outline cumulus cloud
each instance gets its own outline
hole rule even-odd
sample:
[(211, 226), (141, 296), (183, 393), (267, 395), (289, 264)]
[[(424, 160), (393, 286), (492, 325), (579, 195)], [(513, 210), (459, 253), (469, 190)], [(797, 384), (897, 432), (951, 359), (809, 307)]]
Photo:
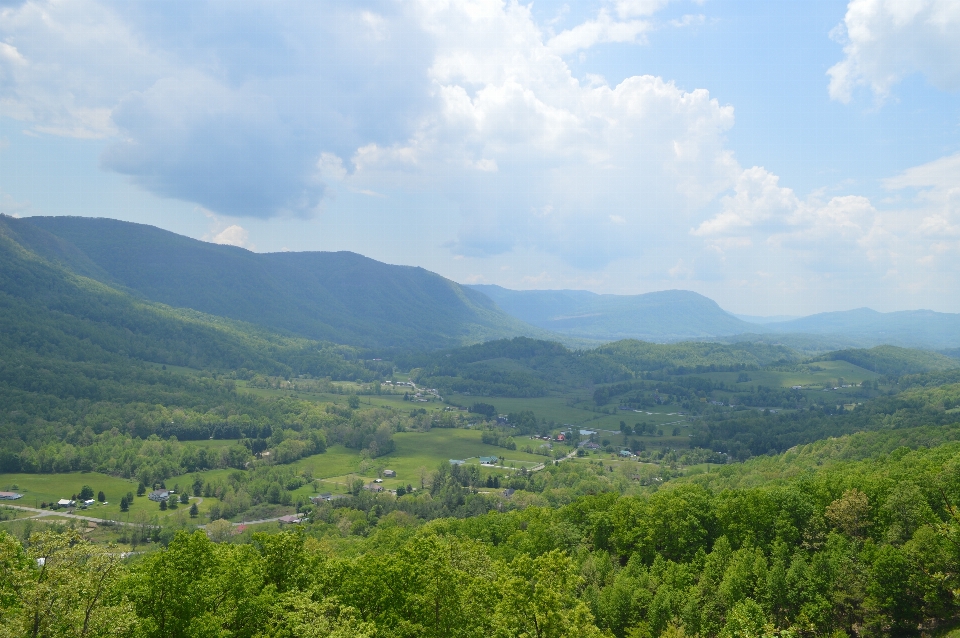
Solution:
[(960, 40), (956, 37), (960, 30), (960, 4), (954, 0), (850, 0), (843, 23), (834, 30), (834, 36), (844, 44), (844, 59), (829, 69), (829, 93), (832, 98), (845, 103), (850, 101), (856, 86), (868, 86), (879, 100), (886, 98), (894, 85), (911, 73), (922, 73), (934, 85), (945, 90), (960, 90)]
[[(597, 78), (579, 81), (533, 20), (526, 6), (491, 2), (452, 2), (441, 5), (421, 5), (421, 21), (435, 42), (435, 56), (429, 71), (438, 108), (423, 114), (409, 139), (391, 146), (372, 144), (360, 148), (350, 160), (355, 169), (346, 181), (370, 188), (387, 184), (438, 190), (456, 202), (464, 221), (457, 239), (449, 245), (455, 252), (472, 255), (495, 254), (530, 245), (590, 268), (633, 250), (642, 224), (663, 224), (663, 210), (675, 210), (678, 218), (685, 218), (733, 184), (740, 169), (723, 140), (734, 121), (732, 108), (718, 103), (706, 90), (688, 91), (657, 76), (633, 76), (613, 86)], [(614, 238), (609, 237), (613, 227), (623, 227)]]
[(621, 43), (643, 41), (642, 36), (653, 28), (652, 22), (645, 20), (618, 20), (605, 10), (601, 10), (596, 18), (585, 22), (558, 34), (549, 40), (548, 45), (551, 50), (562, 55), (589, 48), (599, 43), (616, 42)]
[(238, 225), (231, 225), (226, 228), (212, 237), (212, 243), (248, 248), (253, 249), (254, 247), (249, 241), (249, 234), (247, 230)]

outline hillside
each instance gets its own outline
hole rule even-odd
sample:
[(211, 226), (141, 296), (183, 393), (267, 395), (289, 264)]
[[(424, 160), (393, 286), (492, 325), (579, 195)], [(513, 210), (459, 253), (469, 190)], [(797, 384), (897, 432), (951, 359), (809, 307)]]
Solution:
[(869, 349), (849, 349), (825, 354), (818, 360), (843, 360), (876, 373), (896, 377), (904, 375), (943, 371), (960, 367), (960, 361), (942, 354), (921, 350), (903, 348), (895, 346), (879, 346)]
[(35, 217), (24, 220), (5, 219), (7, 224), (27, 236), (29, 225), (49, 232), (62, 242), (34, 241), (29, 244), (42, 255), (101, 282), (119, 285), (138, 296), (179, 308), (189, 308), (319, 340), (368, 347), (436, 348), (457, 346), (497, 338), (524, 335), (547, 337), (546, 332), (525, 324), (500, 310), (488, 297), (421, 268), (388, 265), (350, 252), (314, 252), (257, 254), (241, 248), (205, 243), (146, 225), (111, 220), (73, 217)]
[(764, 328), (769, 332), (782, 333), (799, 333), (852, 340), (866, 347), (883, 344), (936, 349), (955, 348), (960, 346), (960, 314), (942, 313), (926, 310), (904, 311), (883, 313), (867, 308), (846, 311), (821, 313), (793, 320), (765, 324)]
[(553, 389), (563, 391), (628, 380), (643, 373), (686, 374), (699, 371), (738, 370), (797, 360), (799, 355), (788, 348), (747, 343), (730, 345), (700, 342), (686, 342), (670, 344), (655, 344), (634, 340), (624, 340), (607, 344), (591, 350), (571, 350), (558, 343), (524, 338), (498, 340), (452, 350), (401, 356), (395, 361), (401, 369), (416, 368), (417, 382), (450, 391), (484, 396), (529, 397), (543, 396)]
[[(278, 375), (306, 374), (344, 378), (372, 378), (378, 376), (355, 362), (357, 353), (345, 347), (270, 332), (262, 327), (142, 300), (123, 291), (75, 273), (33, 252), (17, 241), (23, 236), (15, 231), (23, 229), (7, 217), (0, 217), (0, 350), (6, 363), (36, 359), (37, 369), (49, 374), (65, 361), (86, 365), (130, 366), (139, 361), (224, 370), (246, 370)], [(49, 234), (27, 225), (31, 244), (59, 249), (68, 257), (83, 262)], [(29, 385), (29, 374), (13, 374), (11, 380)]]
[(477, 285), (472, 287), (493, 299), (504, 311), (521, 320), (544, 329), (563, 334), (586, 338), (611, 341), (629, 338), (658, 342), (666, 342), (716, 337), (757, 331), (757, 326), (732, 316), (708, 298), (690, 291), (674, 290), (635, 295), (600, 295), (585, 291), (562, 290), (558, 291), (543, 290), (515, 291), (492, 285)]

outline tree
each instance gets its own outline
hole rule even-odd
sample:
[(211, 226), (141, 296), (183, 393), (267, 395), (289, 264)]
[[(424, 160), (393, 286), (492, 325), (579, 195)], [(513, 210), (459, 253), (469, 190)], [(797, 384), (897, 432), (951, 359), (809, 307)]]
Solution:
[(81, 489), (78, 495), (79, 500), (85, 501), (93, 498), (94, 494), (93, 488), (88, 485), (84, 485)]
[(144, 496), (146, 492), (146, 486), (142, 482), (138, 485), (137, 492), (137, 496)]
[(191, 518), (197, 518), (199, 514), (199, 510), (197, 504), (193, 503), (190, 508), (189, 513), (189, 514)]
[(572, 561), (560, 551), (554, 550), (535, 558), (523, 553), (505, 567), (500, 589), (502, 596), (498, 603), (494, 618), (495, 635), (547, 638), (569, 636), (602, 637), (601, 633), (594, 624), (592, 614), (584, 602), (575, 597), (579, 579)]
[(866, 494), (854, 488), (844, 492), (843, 496), (828, 505), (825, 512), (825, 518), (843, 533), (852, 537), (860, 537), (869, 525), (869, 503)]
[(102, 503), (106, 502), (106, 498), (105, 494), (102, 490), (100, 491), (99, 491), (97, 496), (97, 500)]
[(189, 502), (189, 494), (186, 492), (184, 492), (179, 495), (179, 500), (181, 504), (188, 504)]
[(207, 524), (206, 529), (207, 536), (215, 543), (221, 543), (229, 539), (234, 534), (234, 525), (225, 519), (219, 519)]
[(120, 510), (121, 512), (125, 512), (129, 511), (129, 503), (126, 496), (121, 497), (120, 506)]
[[(85, 637), (129, 634), (137, 621), (129, 604), (112, 596), (123, 575), (123, 561), (118, 553), (99, 548), (83, 539), (77, 531), (63, 533), (39, 532), (32, 536), (28, 562), (24, 564), (22, 551), (10, 546), (7, 535), (0, 531), (0, 596), (5, 595), (8, 581), (18, 590), (17, 604), (5, 607), (0, 620), (0, 635)], [(39, 568), (23, 569), (31, 563)]]
[(360, 401), (358, 395), (351, 395), (348, 399), (348, 404), (351, 409), (358, 409), (360, 405)]
[(168, 505), (166, 500), (161, 500), (159, 505), (159, 509), (162, 511), (166, 511), (168, 509)]

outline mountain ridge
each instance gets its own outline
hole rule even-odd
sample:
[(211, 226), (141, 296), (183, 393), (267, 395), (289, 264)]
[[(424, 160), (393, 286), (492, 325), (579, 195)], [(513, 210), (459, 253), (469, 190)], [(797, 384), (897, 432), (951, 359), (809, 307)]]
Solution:
[(561, 290), (557, 291), (514, 291), (494, 285), (472, 285), (473, 289), (478, 290), (489, 296), (506, 312), (537, 327), (574, 336), (612, 341), (629, 338), (657, 341), (674, 341), (717, 337), (757, 331), (757, 326), (737, 318), (724, 310), (710, 298), (691, 291), (677, 290), (660, 291), (638, 295), (602, 295), (586, 291)]
[[(242, 248), (202, 242), (151, 226), (100, 218), (64, 217), (33, 217), (7, 223), (14, 227), (25, 225), (44, 230), (69, 245), (45, 246), (48, 258), (68, 257), (66, 266), (83, 266), (91, 278), (113, 285), (149, 300), (241, 321), (310, 338), (364, 347), (452, 347), (491, 339), (518, 336), (557, 337), (505, 314), (488, 297), (420, 267), (389, 265), (351, 252), (254, 253)], [(83, 257), (74, 254), (69, 247), (75, 247)]]

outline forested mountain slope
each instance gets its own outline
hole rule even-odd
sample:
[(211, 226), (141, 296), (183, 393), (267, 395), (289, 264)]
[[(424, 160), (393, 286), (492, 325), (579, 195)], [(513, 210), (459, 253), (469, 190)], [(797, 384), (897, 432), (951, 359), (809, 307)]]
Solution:
[(35, 243), (45, 256), (59, 259), (67, 266), (83, 265), (85, 275), (122, 286), (146, 299), (247, 322), (315, 339), (368, 347), (434, 348), (455, 346), (493, 338), (523, 335), (547, 336), (545, 332), (503, 313), (488, 297), (421, 268), (388, 265), (350, 252), (254, 253), (242, 248), (201, 242), (153, 227), (114, 220), (71, 217), (35, 217), (24, 220), (5, 219), (5, 223), (16, 230), (28, 225), (47, 231), (73, 247)]

